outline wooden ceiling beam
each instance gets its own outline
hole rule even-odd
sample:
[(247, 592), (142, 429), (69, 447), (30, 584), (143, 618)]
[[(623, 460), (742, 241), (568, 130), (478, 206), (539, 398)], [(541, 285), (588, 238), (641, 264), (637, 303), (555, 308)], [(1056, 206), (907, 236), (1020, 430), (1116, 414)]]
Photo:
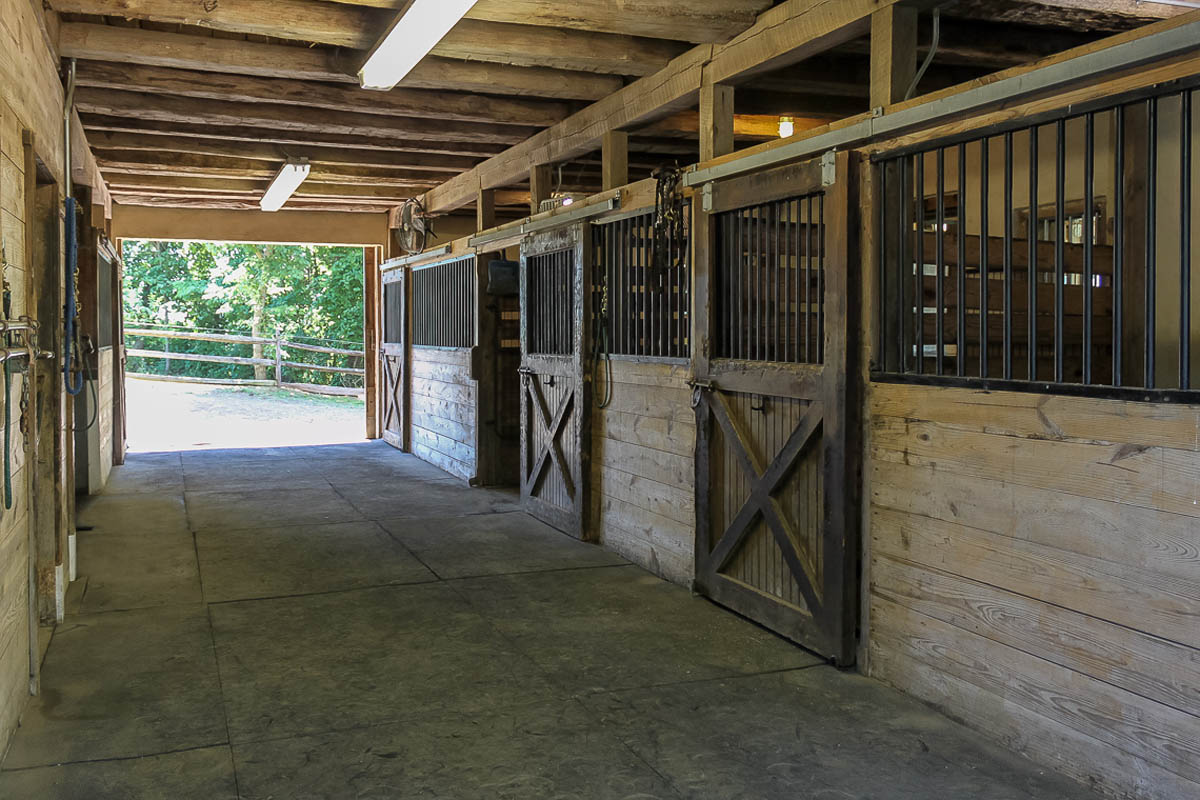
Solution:
[[(136, 195), (116, 195), (113, 200), (120, 205), (145, 206), (164, 208), (216, 209), (247, 211), (259, 211), (259, 201), (255, 199), (218, 199), (166, 196)], [(320, 199), (309, 200), (292, 198), (279, 213), (286, 213), (290, 211), (319, 211), (373, 213), (380, 213), (388, 210), (386, 203), (372, 203), (359, 200), (343, 201)]]
[(82, 113), (135, 117), (139, 119), (187, 123), (197, 125), (248, 125), (286, 130), (320, 133), (335, 133), (429, 141), (456, 140), (460, 141), (509, 144), (522, 141), (537, 130), (532, 128), (471, 123), (448, 125), (443, 121), (330, 111), (323, 109), (302, 109), (272, 104), (223, 102), (82, 87), (76, 90), (75, 106)]
[(1191, 9), (1183, 6), (1157, 2), (1153, 0), (1027, 0), (1030, 4), (1056, 9), (1064, 9), (1145, 20), (1155, 20), (1168, 19), (1188, 13)]
[[(361, 56), (358, 52), (202, 37), (193, 35), (70, 21), (60, 26), (59, 51), (62, 57), (289, 79), (357, 83), (356, 73)], [(521, 67), (427, 57), (400, 83), (403, 88), (475, 92), (519, 96), (593, 100), (604, 97), (623, 86), (620, 78), (583, 72), (536, 67)]]
[[(1026, 25), (1015, 25), (998, 22), (982, 22), (960, 18), (942, 17), (939, 44), (932, 71), (943, 65), (966, 66), (996, 70), (1019, 66), (1095, 41), (1099, 35), (1060, 29), (1041, 29)], [(927, 54), (930, 42), (930, 25), (924, 16), (918, 24), (919, 37), (918, 56), (923, 59)], [(870, 43), (867, 38), (846, 43), (843, 52), (869, 56)]]
[[(575, 29), (703, 43), (726, 42), (753, 24), (758, 14), (770, 7), (771, 0), (689, 0), (685, 3), (668, 0), (573, 0), (569, 4), (552, 0), (480, 0), (465, 16), (469, 19)], [(400, 5), (394, 0), (335, 0), (340, 4), (393, 9)]]
[(494, 155), (505, 150), (504, 145), (466, 142), (410, 141), (384, 137), (374, 137), (335, 133), (280, 130), (273, 127), (255, 127), (247, 125), (198, 125), (188, 122), (169, 122), (108, 115), (82, 114), (81, 119), (90, 137), (94, 131), (115, 132), (162, 136), (217, 138), (234, 142), (254, 142), (290, 145), (344, 148), (354, 150), (379, 150), (479, 157)]
[[(362, 51), (372, 47), (395, 13), (314, 0), (222, 0), (218, 3), (200, 3), (193, 0), (55, 0), (59, 12), (124, 17), (330, 45)], [(434, 56), (511, 65), (553, 67), (616, 75), (644, 75), (657, 71), (685, 47), (670, 41), (635, 36), (472, 19), (461, 20), (430, 52)]]
[(671, 62), (663, 71), (639, 80), (544, 131), (426, 193), (425, 207), (435, 213), (450, 211), (474, 200), (477, 190), (509, 185), (527, 172), (532, 164), (554, 163), (596, 149), (604, 133), (610, 130), (630, 130), (696, 105), (701, 83), (732, 83), (761, 72), (793, 64), (868, 33), (872, 12), (901, 0), (787, 0), (760, 15), (755, 25), (725, 45), (700, 45)]
[(280, 163), (290, 157), (305, 157), (313, 164), (340, 164), (386, 168), (400, 168), (430, 173), (430, 180), (436, 180), (440, 174), (448, 177), (471, 167), (479, 160), (475, 158), (380, 150), (357, 150), (345, 148), (246, 142), (232, 142), (218, 138), (182, 136), (167, 136), (105, 131), (95, 131), (88, 136), (92, 150), (110, 150), (143, 151), (155, 153), (184, 153), (234, 157)]
[(258, 103), (263, 102), (358, 113), (545, 127), (565, 118), (571, 111), (565, 102), (419, 89), (396, 89), (392, 91), (368, 93), (346, 84), (228, 74), (121, 63), (81, 60), (77, 66), (77, 86), (217, 100)]
[[(279, 166), (257, 160), (181, 153), (159, 154), (136, 151), (96, 149), (96, 159), (102, 173), (130, 173), (185, 177), (208, 177), (272, 179), (278, 171)], [(350, 165), (318, 165), (312, 166), (309, 179), (319, 183), (339, 182), (383, 186), (428, 186), (433, 183), (428, 174), (414, 171), (388, 170)]]
[[(260, 196), (270, 184), (270, 180), (197, 177), (186, 178), (153, 174), (121, 173), (110, 173), (108, 177), (112, 187), (120, 194), (207, 195), (233, 196), (238, 194)], [(409, 195), (408, 190), (385, 186), (368, 186), (352, 184), (324, 183), (310, 180), (303, 182), (296, 191), (296, 195), (302, 196), (376, 200), (401, 199)]]

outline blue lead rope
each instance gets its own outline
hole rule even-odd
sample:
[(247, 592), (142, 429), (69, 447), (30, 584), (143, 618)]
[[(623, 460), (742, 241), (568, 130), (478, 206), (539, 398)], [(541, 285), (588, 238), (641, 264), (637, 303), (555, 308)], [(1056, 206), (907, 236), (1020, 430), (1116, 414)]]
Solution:
[[(72, 197), (67, 197), (65, 201), (66, 218), (65, 223), (65, 239), (67, 263), (66, 288), (66, 310), (63, 373), (64, 383), (67, 393), (72, 396), (76, 396), (84, 389), (84, 377), (81, 369), (73, 382), (70, 372), (71, 362), (71, 350), (75, 337), (75, 325), (77, 313), (75, 290), (75, 277), (78, 267), (78, 255), (76, 225), (76, 200)], [(81, 356), (77, 348), (76, 353), (77, 359)]]

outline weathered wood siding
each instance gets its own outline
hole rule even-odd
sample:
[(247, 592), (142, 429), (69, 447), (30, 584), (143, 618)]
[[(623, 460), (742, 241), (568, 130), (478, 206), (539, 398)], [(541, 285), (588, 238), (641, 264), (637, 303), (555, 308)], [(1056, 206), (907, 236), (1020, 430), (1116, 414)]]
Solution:
[(869, 667), (871, 674), (928, 701), (1031, 757), (1115, 795), (1162, 800), (1200, 796), (1200, 407), (873, 383), (869, 404)]
[(412, 351), (411, 404), (411, 451), (417, 456), (464, 480), (470, 480), (476, 476), (476, 382), (471, 379), (470, 350), (413, 346)]
[[(15, 368), (24, 368), (25, 362), (15, 362), (10, 395), (2, 400), (12, 409), (10, 457), (12, 466), (13, 508), (5, 510), (0, 505), (0, 749), (5, 748), (29, 694), (30, 641), (29, 554), (29, 471), (26, 467), (26, 444), (19, 428), (17, 409), (21, 395), (21, 379)], [(28, 313), (27, 295), (24, 152), (21, 122), (8, 102), (0, 98), (0, 225), (9, 281), (13, 292), (13, 317)], [(6, 77), (0, 72), (0, 83)]]
[(613, 359), (612, 401), (606, 409), (594, 409), (592, 428), (592, 533), (602, 544), (657, 574), (679, 583), (689, 583), (694, 575), (695, 512), (694, 461), (696, 430), (690, 390), (686, 384), (688, 368), (682, 365)]
[(113, 465), (113, 347), (100, 348), (97, 354), (98, 371), (97, 376), (97, 398), (99, 403), (94, 430), (89, 431), (89, 494), (99, 494), (106, 484)]

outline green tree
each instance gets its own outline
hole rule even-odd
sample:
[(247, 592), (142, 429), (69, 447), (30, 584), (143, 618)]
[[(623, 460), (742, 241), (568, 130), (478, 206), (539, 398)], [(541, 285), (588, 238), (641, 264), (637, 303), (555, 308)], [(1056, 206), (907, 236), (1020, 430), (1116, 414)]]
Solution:
[[(307, 338), (345, 340), (344, 347), (360, 347), (362, 334), (362, 248), (191, 242), (128, 241), (124, 243), (126, 319), (129, 327), (150, 323), (247, 332), (257, 337), (269, 337), (277, 327), (287, 339)], [(243, 366), (171, 361), (172, 371), (187, 369), (185, 374), (207, 377), (249, 377)], [(171, 350), (231, 354), (228, 344), (178, 341), (171, 343)], [(342, 375), (309, 372), (297, 378), (306, 382), (336, 382)], [(264, 358), (264, 347), (256, 344), (248, 355)], [(254, 367), (255, 378), (266, 378), (266, 367)], [(134, 371), (153, 368), (139, 363)]]

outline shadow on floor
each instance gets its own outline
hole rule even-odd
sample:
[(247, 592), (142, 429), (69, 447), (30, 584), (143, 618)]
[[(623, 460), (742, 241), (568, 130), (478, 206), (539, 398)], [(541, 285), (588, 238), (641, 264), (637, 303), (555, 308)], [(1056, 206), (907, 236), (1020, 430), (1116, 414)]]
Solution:
[(224, 798), (487, 798), (711, 798), (715, 800), (897, 798), (1054, 799), (1092, 797), (1082, 787), (1006, 753), (899, 692), (821, 664), (814, 656), (592, 545), (577, 542), (524, 515), (510, 492), (468, 488), (425, 463), (377, 443), (136, 455), (115, 471), (109, 491), (81, 508), (80, 580), (72, 585), (68, 621), (56, 630), (44, 663), (42, 693), (28, 708), (0, 771), (0, 798)]

